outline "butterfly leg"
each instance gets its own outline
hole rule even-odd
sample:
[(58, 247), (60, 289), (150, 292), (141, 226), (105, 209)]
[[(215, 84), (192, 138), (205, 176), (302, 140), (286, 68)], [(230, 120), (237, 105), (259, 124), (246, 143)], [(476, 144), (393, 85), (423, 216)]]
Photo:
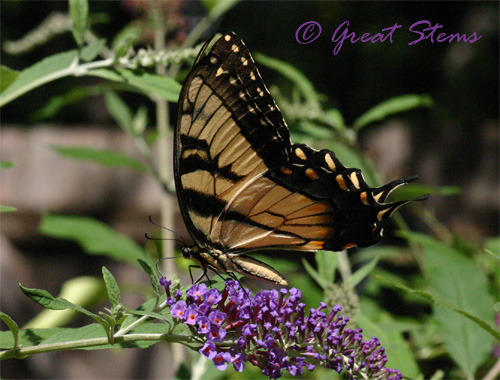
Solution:
[(200, 266), (195, 265), (191, 265), (187, 268), (189, 268), (189, 272), (192, 283), (192, 284), (197, 283), (200, 279), (200, 278), (195, 282), (194, 283), (192, 272), (192, 268), (200, 268)]

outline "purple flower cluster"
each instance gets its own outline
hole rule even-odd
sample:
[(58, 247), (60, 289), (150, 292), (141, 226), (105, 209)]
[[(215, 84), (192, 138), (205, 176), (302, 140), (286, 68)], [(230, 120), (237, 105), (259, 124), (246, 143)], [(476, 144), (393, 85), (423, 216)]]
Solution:
[(342, 308), (337, 304), (328, 315), (322, 311), (327, 307), (324, 302), (316, 309), (310, 309), (306, 316), (305, 304), (300, 302), (301, 293), (298, 289), (262, 290), (253, 297), (247, 289), (241, 289), (236, 281), (227, 280), (221, 293), (216, 288), (208, 288), (205, 284), (193, 285), (184, 293), (178, 289), (174, 295), (170, 288), (171, 282), (163, 278), (159, 281), (167, 291), (167, 303), (175, 323), (185, 323), (204, 345), (200, 350), (203, 355), (212, 360), (218, 369), (225, 370), (230, 362), (235, 370), (241, 373), (247, 361), (263, 370), (262, 373), (272, 379), (276, 379), (282, 376), (282, 370), (286, 370), (293, 376), (303, 373), (305, 368), (311, 371), (318, 365), (333, 369), (339, 373), (345, 370), (352, 377), (386, 380), (398, 380), (403, 378), (399, 371), (385, 368), (387, 357), (377, 337), (363, 342), (361, 329), (352, 330), (345, 327), (349, 319), (338, 314)]

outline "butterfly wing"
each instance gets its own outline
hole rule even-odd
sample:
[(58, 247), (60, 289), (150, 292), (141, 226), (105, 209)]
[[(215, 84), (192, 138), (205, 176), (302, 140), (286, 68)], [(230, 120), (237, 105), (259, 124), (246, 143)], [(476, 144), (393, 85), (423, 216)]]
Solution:
[(175, 149), (174, 158), (176, 186), (182, 214), (189, 231), (199, 247), (214, 247), (234, 256), (247, 251), (268, 248), (314, 251), (319, 249), (340, 250), (350, 246), (368, 246), (378, 241), (382, 233), (380, 222), (390, 216), (394, 210), (405, 202), (383, 203), (392, 190), (414, 178), (401, 179), (379, 188), (370, 188), (365, 182), (359, 169), (346, 168), (329, 150), (317, 151), (303, 144), (291, 144), (287, 126), (278, 108), (264, 84), (248, 49), (234, 33), (228, 33), (216, 41), (210, 49), (205, 45), (186, 81), (179, 101), (179, 119), (175, 135)]
[(180, 97), (178, 126), (175, 133), (174, 160), (176, 186), (182, 215), (193, 238), (200, 246), (207, 242), (209, 237), (213, 237), (217, 222), (238, 189), (245, 186), (246, 182), (266, 172), (270, 166), (286, 163), (291, 144), (288, 129), (277, 107), (264, 85), (247, 48), (237, 36), (231, 33), (221, 37), (206, 54), (208, 44), (202, 49), (192, 70), (187, 78)]

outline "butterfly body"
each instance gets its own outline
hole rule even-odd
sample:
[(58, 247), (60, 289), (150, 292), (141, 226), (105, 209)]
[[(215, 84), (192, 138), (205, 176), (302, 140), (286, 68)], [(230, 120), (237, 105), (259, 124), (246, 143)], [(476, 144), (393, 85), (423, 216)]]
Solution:
[(204, 272), (200, 278), (201, 279), (209, 268), (217, 273), (238, 273), (251, 278), (254, 278), (284, 286), (288, 284), (286, 280), (273, 268), (266, 264), (247, 255), (231, 253), (226, 253), (220, 250), (212, 248), (203, 248), (196, 245), (190, 247), (185, 247), (182, 251), (183, 256), (194, 261), (202, 268)]
[(183, 249), (183, 256), (195, 260), (205, 272), (209, 269), (219, 272), (236, 273), (285, 286), (286, 281), (274, 268), (247, 255), (276, 249), (306, 252), (312, 252), (322, 249), (337, 251), (353, 246), (367, 247), (381, 240), (383, 223), (399, 206), (407, 202), (384, 203), (388, 195), (396, 188), (415, 178), (400, 179), (378, 188), (372, 188), (367, 185), (359, 169), (345, 167), (331, 150), (314, 150), (304, 144), (293, 144), (290, 140), (289, 130), (278, 108), (265, 85), (247, 47), (234, 33), (228, 33), (217, 40), (211, 48), (205, 44), (184, 84), (179, 101), (179, 120), (175, 131), (174, 160), (175, 181), (182, 216), (195, 243), (194, 247)]

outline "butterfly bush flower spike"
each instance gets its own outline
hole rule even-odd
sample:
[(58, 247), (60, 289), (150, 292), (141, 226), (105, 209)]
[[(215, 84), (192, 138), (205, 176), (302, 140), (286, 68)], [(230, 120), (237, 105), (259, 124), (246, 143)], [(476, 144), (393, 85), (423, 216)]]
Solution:
[(398, 380), (403, 378), (399, 370), (386, 368), (387, 357), (377, 338), (363, 341), (362, 330), (345, 328), (349, 320), (340, 315), (341, 307), (337, 305), (328, 313), (326, 304), (322, 303), (316, 308), (312, 308), (306, 311), (306, 306), (301, 300), (301, 292), (297, 289), (263, 290), (252, 296), (248, 289), (241, 289), (237, 281), (227, 280), (222, 291), (199, 284), (192, 285), (185, 293), (178, 290), (172, 295), (171, 282), (162, 277), (161, 283), (167, 291), (167, 305), (176, 324), (182, 323), (188, 326), (192, 333), (201, 343), (200, 353), (212, 361), (218, 370), (224, 370), (231, 364), (236, 371), (241, 372), (247, 363), (259, 367), (264, 375), (276, 380), (287, 371), (293, 376), (302, 374), (304, 370), (313, 371), (318, 365), (335, 370), (339, 373), (344, 371), (352, 378), (380, 380)]

